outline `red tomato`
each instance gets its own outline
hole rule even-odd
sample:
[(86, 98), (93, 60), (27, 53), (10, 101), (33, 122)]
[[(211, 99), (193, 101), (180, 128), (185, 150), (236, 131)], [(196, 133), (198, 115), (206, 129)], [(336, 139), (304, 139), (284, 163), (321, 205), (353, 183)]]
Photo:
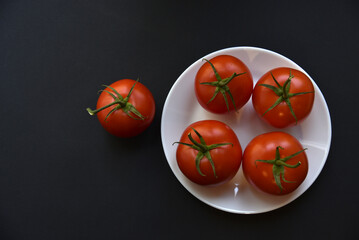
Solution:
[(314, 88), (310, 79), (303, 73), (297, 70), (283, 67), (272, 70), (263, 75), (256, 84), (253, 91), (252, 102), (255, 110), (259, 116), (271, 125), (278, 128), (283, 128), (295, 125), (307, 117), (311, 111), (314, 101)]
[(235, 175), (240, 167), (242, 155), (242, 148), (236, 135), (232, 129), (227, 125), (219, 121), (213, 120), (204, 120), (192, 124), (185, 129), (179, 143), (176, 154), (177, 162), (180, 169), (187, 178), (196, 183), (202, 185), (217, 185), (222, 184), (232, 179)]
[(97, 109), (95, 110), (87, 109), (91, 115), (96, 114), (102, 126), (110, 133), (118, 137), (131, 137), (139, 134), (149, 127), (153, 120), (155, 113), (155, 102), (151, 92), (142, 84), (137, 81), (129, 79), (124, 79), (115, 82), (105, 88), (99, 97), (97, 103)]
[(269, 132), (255, 137), (247, 146), (244, 152), (243, 159), (243, 172), (247, 181), (257, 188), (263, 191), (271, 194), (280, 195), (288, 194), (298, 188), (305, 179), (308, 171), (308, 160), (303, 148), (299, 141), (291, 135), (283, 132)]
[(213, 113), (224, 113), (235, 110), (238, 110), (247, 103), (252, 93), (253, 87), (253, 81), (251, 73), (246, 65), (242, 61), (235, 57), (227, 55), (220, 55), (204, 63), (197, 73), (195, 80), (195, 91), (198, 101), (203, 108)]

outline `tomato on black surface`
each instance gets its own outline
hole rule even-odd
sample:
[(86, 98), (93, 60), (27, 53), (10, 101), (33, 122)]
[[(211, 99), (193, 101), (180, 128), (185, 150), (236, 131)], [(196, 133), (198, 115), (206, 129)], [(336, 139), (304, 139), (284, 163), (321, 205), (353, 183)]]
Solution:
[(139, 82), (131, 79), (123, 79), (113, 83), (105, 88), (100, 95), (97, 102), (97, 110), (86, 109), (92, 115), (96, 114), (102, 126), (110, 133), (118, 137), (132, 137), (141, 133), (151, 125), (155, 114), (155, 102), (151, 92), (150, 92), (148, 88)]

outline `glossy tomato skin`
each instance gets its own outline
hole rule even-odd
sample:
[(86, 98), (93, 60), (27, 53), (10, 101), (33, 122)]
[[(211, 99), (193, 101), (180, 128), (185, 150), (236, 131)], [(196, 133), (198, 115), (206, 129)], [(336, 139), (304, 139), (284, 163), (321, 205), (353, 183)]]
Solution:
[[(115, 111), (105, 120), (106, 116), (116, 105), (111, 106), (97, 113), (98, 120), (105, 129), (105, 130), (115, 136), (124, 138), (136, 136), (149, 127), (153, 120), (155, 113), (155, 102), (152, 94), (148, 88), (144, 85), (131, 79), (122, 79), (111, 84), (110, 87), (114, 88), (124, 98), (128, 95), (132, 86), (136, 83), (128, 102), (132, 104), (145, 118), (144, 120), (138, 120), (131, 118), (121, 109)], [(114, 98), (103, 90), (97, 101), (97, 109), (114, 102)], [(105, 90), (115, 94), (110, 88), (106, 88)]]
[[(214, 65), (214, 66), (222, 79), (230, 77), (234, 73), (240, 74), (245, 72), (245, 74), (235, 77), (228, 85), (234, 99), (237, 109), (238, 110), (246, 104), (249, 100), (253, 90), (253, 79), (249, 69), (242, 61), (235, 57), (228, 55), (221, 55), (208, 60)], [(216, 87), (200, 84), (204, 82), (213, 82), (217, 81), (214, 71), (208, 62), (205, 62), (198, 71), (195, 78), (195, 92), (198, 101), (203, 108), (210, 112), (220, 114), (228, 112), (225, 101), (221, 93), (219, 93), (213, 101), (209, 103), (207, 102), (213, 97)], [(231, 101), (228, 93), (227, 96), (230, 111), (235, 110), (234, 106)]]
[(314, 87), (309, 77), (302, 72), (301, 71), (284, 67), (276, 68), (266, 73), (259, 79), (254, 88), (252, 96), (252, 102), (255, 110), (262, 119), (271, 125), (277, 128), (284, 128), (296, 125), (295, 119), (291, 113), (289, 107), (285, 102), (281, 102), (278, 106), (269, 111), (264, 116), (263, 113), (275, 103), (278, 97), (273, 91), (258, 84), (267, 84), (277, 86), (274, 81), (270, 73), (272, 72), (273, 75), (279, 83), (279, 84), (283, 86), (284, 82), (288, 79), (290, 71), (294, 77), (291, 81), (290, 89), (289, 93), (310, 92), (306, 94), (294, 96), (290, 98), (291, 105), (299, 123), (309, 115), (312, 109), (314, 101)]
[(295, 165), (300, 161), (302, 164), (295, 168), (284, 167), (285, 170), (284, 175), (285, 179), (292, 182), (289, 183), (281, 181), (283, 189), (282, 192), (276, 183), (273, 174), (273, 165), (268, 163), (259, 162), (255, 160), (268, 160), (275, 159), (276, 151), (276, 146), (280, 146), (284, 149), (280, 149), (281, 157), (289, 156), (304, 149), (301, 144), (295, 137), (287, 133), (281, 132), (269, 132), (255, 137), (247, 146), (244, 152), (242, 165), (244, 176), (251, 185), (264, 192), (275, 195), (282, 195), (290, 193), (297, 189), (306, 178), (308, 171), (308, 160), (305, 151), (287, 161), (286, 164)]
[(223, 184), (231, 180), (236, 174), (241, 164), (242, 150), (240, 143), (234, 131), (229, 126), (222, 122), (214, 120), (202, 120), (194, 123), (187, 127), (183, 133), (180, 141), (186, 143), (192, 143), (188, 138), (190, 131), (194, 139), (199, 142), (199, 139), (192, 129), (193, 128), (199, 132), (205, 140), (207, 145), (222, 143), (232, 143), (233, 145), (227, 145), (219, 147), (210, 151), (214, 163), (217, 179), (214, 175), (211, 164), (205, 156), (200, 163), (200, 169), (205, 176), (200, 175), (196, 168), (195, 159), (198, 151), (184, 145), (178, 145), (176, 156), (178, 165), (183, 174), (190, 180), (195, 183), (202, 185), (210, 185), (214, 186)]

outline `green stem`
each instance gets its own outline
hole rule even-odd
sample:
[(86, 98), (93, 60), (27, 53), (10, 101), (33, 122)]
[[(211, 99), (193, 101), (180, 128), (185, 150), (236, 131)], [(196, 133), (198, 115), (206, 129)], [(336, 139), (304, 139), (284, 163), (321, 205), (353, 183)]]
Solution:
[(300, 164), (301, 166), (301, 162), (296, 163), (298, 164), (292, 165), (288, 164), (280, 160), (277, 160), (275, 164), (284, 166), (290, 168), (295, 168), (299, 166)]
[(285, 102), (290, 110), (291, 114), (295, 120), (295, 124), (297, 124), (297, 118), (291, 104), (290, 99), (291, 98), (295, 96), (300, 95), (311, 93), (313, 93), (314, 92), (309, 92), (289, 93), (290, 89), (291, 81), (294, 77), (294, 74), (293, 76), (290, 68), (289, 72), (289, 76), (288, 78), (283, 85), (283, 86), (280, 85), (274, 76), (271, 71), (270, 73), (274, 82), (277, 86), (277, 87), (272, 85), (266, 84), (259, 84), (259, 86), (262, 86), (267, 88), (273, 91), (278, 97), (278, 99), (274, 102), (272, 106), (267, 109), (262, 115), (264, 115), (280, 104), (281, 102)]
[(214, 73), (217, 80), (218, 81), (212, 82), (203, 82), (199, 84), (204, 85), (212, 86), (216, 88), (214, 93), (210, 100), (206, 103), (208, 104), (214, 100), (217, 96), (219, 92), (221, 93), (225, 101), (225, 102), (228, 112), (230, 111), (227, 95), (228, 94), (233, 105), (235, 110), (237, 109), (234, 99), (230, 90), (228, 86), (228, 82), (229, 83), (235, 78), (246, 73), (246, 72), (241, 73), (237, 74), (238, 73), (233, 73), (230, 77), (223, 79), (221, 77), (214, 66), (209, 60), (205, 59), (202, 60), (204, 60), (208, 63), (209, 63)]
[(104, 85), (103, 86), (112, 90), (114, 92), (107, 91), (106, 89), (101, 91), (105, 92), (111, 96), (114, 100), (114, 102), (113, 102), (95, 110), (93, 110), (89, 108), (86, 109), (90, 115), (93, 115), (109, 107), (117, 104), (117, 106), (113, 109), (106, 115), (105, 120), (106, 121), (109, 116), (114, 112), (118, 110), (122, 110), (129, 117), (136, 120), (145, 120), (145, 118), (129, 101), (129, 99), (133, 91), (136, 84), (139, 80), (137, 79), (135, 83), (132, 86), (128, 94), (125, 98), (122, 97), (117, 90), (110, 86)]
[(211, 150), (225, 145), (234, 145), (231, 143), (222, 143), (207, 145), (204, 139), (198, 131), (193, 128), (192, 129), (196, 134), (200, 140), (200, 143), (193, 139), (193, 138), (190, 132), (188, 135), (187, 135), (189, 139), (193, 144), (186, 143), (180, 142), (175, 142), (171, 145), (177, 144), (181, 144), (192, 148), (198, 151), (198, 152), (195, 159), (196, 166), (198, 173), (202, 176), (206, 176), (202, 172), (200, 168), (200, 161), (205, 157), (207, 158), (210, 163), (215, 177), (217, 178), (215, 166), (212, 157), (210, 153)]
[(206, 145), (198, 143), (198, 142), (194, 140), (190, 132), (188, 135), (188, 137), (193, 144), (199, 148), (202, 153), (203, 151), (203, 153), (208, 151), (207, 147), (206, 146)]
[(280, 189), (281, 192), (283, 189), (281, 182), (281, 180), (288, 183), (292, 182), (294, 181), (289, 181), (285, 180), (285, 175), (284, 177), (285, 169), (284, 167), (291, 168), (296, 168), (301, 165), (300, 161), (297, 163), (293, 165), (287, 164), (286, 161), (298, 155), (308, 149), (306, 149), (306, 148), (299, 151), (283, 158), (280, 157), (280, 153), (279, 150), (282, 149), (283, 151), (284, 147), (278, 146), (276, 148), (275, 159), (269, 160), (257, 160), (256, 159), (255, 164), (257, 167), (256, 161), (274, 165), (273, 166), (272, 170), (273, 172), (273, 176), (277, 185)]
[(86, 109), (90, 115), (92, 115), (96, 114), (101, 111), (113, 105), (118, 104), (120, 103), (117, 101), (115, 101), (102, 107), (98, 109), (93, 110), (89, 108)]
[(283, 94), (283, 98), (286, 99), (288, 99), (288, 93), (285, 89), (287, 89), (288, 83), (289, 85), (291, 80), (289, 79), (287, 80), (286, 81), (283, 85), (283, 90), (284, 88)]

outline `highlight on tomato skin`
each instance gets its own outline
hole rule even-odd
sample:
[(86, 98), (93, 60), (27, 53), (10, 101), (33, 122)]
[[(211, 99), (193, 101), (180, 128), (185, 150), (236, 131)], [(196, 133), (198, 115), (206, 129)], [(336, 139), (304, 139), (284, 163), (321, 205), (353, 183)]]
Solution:
[(195, 77), (194, 85), (196, 97), (200, 105), (205, 109), (210, 112), (218, 114), (222, 114), (241, 109), (250, 99), (253, 89), (253, 79), (249, 68), (239, 59), (230, 55), (221, 55), (210, 59), (203, 59), (203, 64), (198, 71)]
[(244, 151), (242, 163), (242, 167), (245, 178), (253, 187), (269, 194), (276, 195), (283, 195), (291, 193), (297, 189), (304, 181), (308, 173), (309, 165), (306, 153), (304, 152), (308, 149), (303, 148), (302, 144), (293, 136), (284, 132), (277, 131), (262, 134), (257, 136), (250, 141)]
[(266, 73), (259, 79), (254, 88), (252, 96), (252, 103), (255, 110), (260, 118), (272, 126), (278, 128), (285, 128), (295, 126), (299, 124), (308, 117), (312, 110), (315, 96), (315, 92), (313, 84), (310, 78), (304, 73), (295, 69), (284, 67), (280, 67), (271, 70)]
[(105, 89), (102, 90), (97, 102), (96, 111), (89, 108), (86, 110), (92, 115), (96, 114), (100, 123), (105, 130), (116, 137), (125, 138), (133, 137), (138, 135), (147, 129), (151, 124), (155, 115), (155, 101), (151, 92), (148, 88), (137, 80), (127, 79), (122, 79), (113, 83), (108, 86), (104, 85)]
[(229, 126), (222, 122), (215, 120), (204, 120), (202, 121), (194, 122), (186, 128), (178, 142), (172, 144), (177, 144), (176, 157), (177, 163), (180, 170), (189, 180), (199, 185), (216, 186), (221, 185), (231, 180), (237, 173), (241, 164), (242, 154), (242, 149), (236, 134)]

